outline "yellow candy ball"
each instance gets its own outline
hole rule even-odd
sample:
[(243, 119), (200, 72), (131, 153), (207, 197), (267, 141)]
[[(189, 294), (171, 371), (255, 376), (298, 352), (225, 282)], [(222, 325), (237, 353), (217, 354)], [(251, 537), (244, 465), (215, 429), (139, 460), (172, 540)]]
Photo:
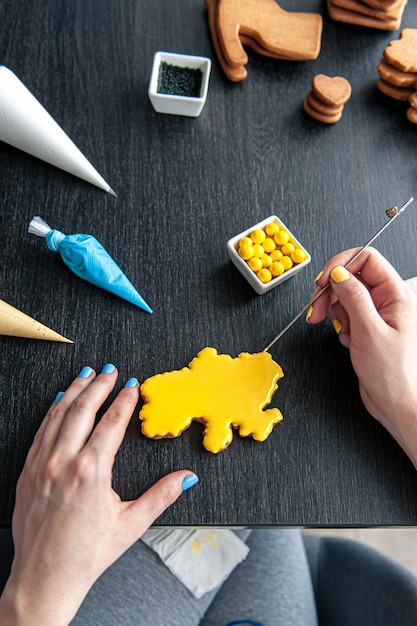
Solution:
[(255, 229), (250, 233), (250, 237), (255, 244), (260, 244), (265, 240), (266, 236), (264, 230), (260, 229)]
[(274, 236), (275, 241), (278, 245), (282, 245), (286, 244), (289, 240), (289, 235), (286, 231), (282, 230), (279, 230)]
[(262, 245), (260, 244), (254, 244), (253, 247), (254, 256), (261, 258), (264, 254), (264, 250)]
[(284, 267), (285, 271), (286, 271), (292, 268), (293, 267), (293, 263), (292, 259), (288, 256), (286, 256), (284, 255), (281, 259), (280, 261)]
[(305, 251), (300, 248), (296, 248), (291, 254), (291, 257), (294, 263), (299, 263), (303, 262), (306, 258), (307, 255), (306, 255)]
[(283, 254), (281, 250), (277, 249), (276, 249), (272, 251), (270, 255), (273, 261), (279, 261), (281, 257), (282, 259)]
[(282, 246), (281, 250), (283, 254), (284, 255), (291, 256), (292, 252), (294, 252), (295, 248), (295, 247), (290, 241)]
[(251, 259), (254, 255), (254, 247), (246, 244), (246, 245), (241, 246), (238, 251), (239, 256), (243, 259), (247, 260)]
[(265, 252), (269, 254), (270, 253), (276, 248), (276, 244), (272, 237), (267, 237), (262, 244)]
[(272, 275), (269, 269), (265, 268), (262, 268), (257, 274), (258, 278), (264, 283), (270, 282), (272, 279)]
[(271, 274), (275, 277), (276, 277), (284, 273), (285, 269), (283, 264), (279, 261), (276, 261), (271, 264), (270, 268)]
[(271, 224), (266, 225), (265, 230), (266, 234), (272, 237), (280, 230), (278, 223), (274, 222), (269, 223)]
[(242, 237), (239, 242), (238, 247), (241, 247), (245, 245), (253, 245), (253, 242), (251, 238), (249, 237)]
[(272, 264), (273, 263), (272, 259), (269, 255), (265, 254), (260, 258), (263, 267), (269, 268)]
[(258, 257), (252, 257), (248, 262), (249, 267), (256, 273), (257, 272), (263, 267), (262, 260)]

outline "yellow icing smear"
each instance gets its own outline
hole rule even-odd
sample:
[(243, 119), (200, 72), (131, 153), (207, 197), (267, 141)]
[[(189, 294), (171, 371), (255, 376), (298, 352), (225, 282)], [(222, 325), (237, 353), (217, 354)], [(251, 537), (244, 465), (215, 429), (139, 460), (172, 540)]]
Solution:
[(251, 436), (258, 441), (264, 441), (271, 432), (274, 425), (284, 418), (277, 408), (264, 409), (271, 401), (273, 395), (278, 387), (277, 382), (284, 375), (281, 367), (274, 361), (268, 352), (251, 354), (244, 351), (235, 358), (225, 354), (218, 354), (215, 348), (206, 347), (192, 360), (188, 367), (156, 375), (147, 379), (141, 386), (141, 393), (144, 403), (139, 415), (142, 425), (142, 433), (149, 438), (178, 437), (195, 419), (205, 423), (203, 445), (210, 452), (217, 453), (229, 445), (233, 437), (232, 428), (238, 429), (241, 436)]

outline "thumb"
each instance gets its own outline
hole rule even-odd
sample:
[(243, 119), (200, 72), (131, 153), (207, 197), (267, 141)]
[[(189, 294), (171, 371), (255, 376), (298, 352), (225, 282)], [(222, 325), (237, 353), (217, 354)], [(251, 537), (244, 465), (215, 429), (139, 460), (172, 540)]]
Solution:
[(375, 332), (375, 328), (379, 326), (383, 323), (376, 309), (370, 293), (363, 283), (354, 276), (343, 266), (337, 266), (330, 271), (330, 277), (332, 284), (332, 288), (340, 303), (345, 310), (349, 318), (350, 334), (354, 333), (358, 336), (372, 336)]
[(128, 518), (126, 527), (134, 533), (133, 541), (139, 538), (162, 513), (177, 500), (180, 495), (198, 482), (198, 477), (193, 473), (188, 470), (180, 470), (166, 475), (149, 488), (145, 493), (136, 500), (126, 503), (128, 506), (125, 514)]

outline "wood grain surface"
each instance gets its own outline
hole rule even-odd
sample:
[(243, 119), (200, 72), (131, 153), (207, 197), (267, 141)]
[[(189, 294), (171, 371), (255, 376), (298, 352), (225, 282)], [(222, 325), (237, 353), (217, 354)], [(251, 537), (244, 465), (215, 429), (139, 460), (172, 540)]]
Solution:
[[(70, 346), (0, 336), (0, 524), (10, 524), (16, 483), (35, 432), (57, 391), (65, 389), (85, 364), (100, 370), (104, 362), (114, 362), (120, 371), (118, 390), (131, 375), (143, 379), (157, 373), (183, 367), (206, 345), (232, 355), (261, 350), (307, 301), (314, 288), (314, 278), (330, 256), (348, 247), (364, 244), (385, 221), (385, 207), (401, 204), (417, 192), (417, 127), (406, 120), (406, 106), (378, 92), (376, 67), (386, 45), (400, 34), (332, 22), (321, 0), (280, 1), (283, 9), (321, 12), (324, 22), (321, 53), (315, 62), (286, 62), (263, 57), (248, 49), (248, 78), (239, 84), (228, 82), (215, 58), (203, 0), (112, 0), (1, 0), (0, 5), (0, 62), (11, 68), (53, 116), (118, 194), (117, 198), (0, 142), (0, 236), (1, 298), (76, 342)], [(149, 441), (142, 436), (136, 410), (114, 465), (114, 485), (123, 498), (135, 498), (163, 474), (186, 466), (199, 474), (200, 484), (185, 495), (157, 521), (164, 525), (408, 525), (417, 523), (417, 475), (404, 453), (362, 405), (347, 351), (341, 347), (329, 321), (312, 328), (301, 319), (271, 351), (285, 373), (272, 403), (285, 415), (264, 444), (236, 436), (227, 450), (214, 456), (201, 447), (202, 425), (195, 423), (176, 440)], [(274, 213), (280, 217), (313, 256), (311, 264), (291, 280), (259, 297), (227, 258), (226, 240)], [(92, 233), (106, 247), (155, 312), (151, 315), (76, 278), (40, 239), (27, 234), (27, 224), (36, 213), (65, 233)], [(153, 56), (157, 50), (208, 56), (214, 59), (207, 103), (199, 119), (155, 114), (147, 94)], [(302, 106), (315, 74), (342, 75), (352, 84), (352, 95), (339, 122), (330, 127), (307, 117)], [(417, 274), (416, 202), (376, 244), (405, 279)], [(417, 29), (417, 5), (409, 1), (401, 25)]]

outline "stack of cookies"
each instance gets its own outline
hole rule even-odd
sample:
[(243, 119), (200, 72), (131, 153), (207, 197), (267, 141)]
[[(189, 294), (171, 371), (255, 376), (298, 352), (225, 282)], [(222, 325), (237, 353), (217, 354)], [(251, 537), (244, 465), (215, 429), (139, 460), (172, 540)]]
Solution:
[(344, 105), (349, 99), (351, 95), (351, 85), (344, 77), (329, 77), (323, 74), (318, 74), (313, 79), (312, 84), (312, 88), (304, 101), (304, 110), (312, 117), (317, 120), (329, 124), (337, 123), (341, 118)]
[(409, 102), (411, 106), (408, 108), (407, 113), (407, 119), (411, 122), (415, 124), (417, 124), (417, 92), (416, 90), (409, 98)]
[(384, 30), (395, 30), (400, 29), (403, 12), (408, 0), (327, 0), (327, 4), (329, 15), (332, 19), (337, 21)]
[(299, 13), (284, 11), (275, 0), (205, 0), (208, 16), (209, 26), (213, 43), (218, 60), (227, 77), (234, 82), (246, 79), (247, 73), (245, 66), (249, 61), (243, 46), (247, 45), (260, 54), (277, 59), (306, 61), (318, 58), (321, 46), (322, 16), (314, 13)]
[(407, 117), (412, 123), (417, 123), (417, 29), (406, 28), (402, 31), (398, 40), (391, 41), (385, 49), (381, 60), (377, 67), (377, 70), (380, 77), (377, 82), (377, 86), (380, 91), (394, 99), (407, 102), (411, 105), (407, 112)]

